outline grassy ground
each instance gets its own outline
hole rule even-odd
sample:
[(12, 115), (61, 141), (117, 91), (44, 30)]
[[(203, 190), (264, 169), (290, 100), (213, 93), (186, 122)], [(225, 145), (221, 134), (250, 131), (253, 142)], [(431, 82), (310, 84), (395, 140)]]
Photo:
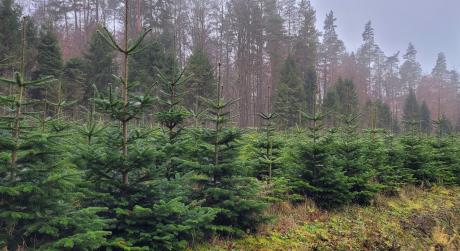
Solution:
[(423, 190), (412, 188), (405, 188), (397, 198), (378, 197), (372, 206), (366, 207), (352, 206), (336, 212), (327, 212), (316, 209), (312, 203), (307, 203), (293, 207), (287, 203), (274, 206), (266, 212), (275, 217), (273, 223), (262, 226), (258, 234), (238, 240), (214, 240), (209, 244), (197, 248), (197, 250), (460, 250), (460, 188), (445, 188), (437, 187), (429, 190)]

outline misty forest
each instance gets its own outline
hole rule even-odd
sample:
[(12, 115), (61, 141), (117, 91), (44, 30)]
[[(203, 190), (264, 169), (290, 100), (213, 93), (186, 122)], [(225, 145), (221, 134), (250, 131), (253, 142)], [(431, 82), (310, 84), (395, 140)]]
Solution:
[(460, 74), (448, 66), (450, 55), (440, 52), (428, 72), (422, 69), (416, 44), (409, 41), (400, 51), (384, 52), (377, 42), (378, 32), (371, 21), (362, 23), (361, 46), (356, 50), (349, 49), (339, 35), (335, 9), (320, 17), (310, 0), (0, 0), (0, 251), (47, 250), (426, 250), (460, 250)]

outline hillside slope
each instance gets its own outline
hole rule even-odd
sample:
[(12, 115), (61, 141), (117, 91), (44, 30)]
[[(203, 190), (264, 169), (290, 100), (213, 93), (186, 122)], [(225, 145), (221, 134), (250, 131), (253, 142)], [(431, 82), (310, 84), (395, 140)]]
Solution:
[(273, 223), (263, 226), (258, 234), (239, 240), (215, 240), (210, 244), (197, 248), (197, 250), (460, 250), (460, 239), (459, 235), (460, 227), (460, 188), (445, 188), (438, 187), (428, 190), (421, 190), (413, 188), (407, 188), (403, 190), (398, 198), (379, 197), (372, 206), (366, 207), (352, 206), (336, 212), (319, 211), (310, 203), (300, 205), (295, 207), (285, 204), (273, 207), (266, 213), (275, 217)]

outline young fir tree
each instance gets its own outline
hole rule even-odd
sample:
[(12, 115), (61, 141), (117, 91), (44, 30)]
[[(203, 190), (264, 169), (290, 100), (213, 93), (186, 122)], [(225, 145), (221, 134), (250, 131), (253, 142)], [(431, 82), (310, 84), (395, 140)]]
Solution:
[(198, 172), (203, 176), (199, 182), (199, 191), (197, 199), (204, 199), (204, 205), (216, 209), (218, 212), (210, 228), (211, 230), (230, 235), (240, 235), (248, 231), (253, 231), (264, 218), (260, 216), (262, 211), (265, 207), (265, 203), (257, 196), (259, 189), (259, 185), (256, 179), (247, 176), (246, 169), (238, 159), (239, 147), (240, 145), (238, 141), (241, 135), (239, 130), (226, 127), (231, 119), (229, 110), (231, 105), (236, 101), (225, 101), (222, 97), (222, 88), (220, 80), (220, 63), (219, 65), (219, 79), (216, 90), (217, 97), (214, 99), (206, 99), (208, 106), (208, 115), (207, 119), (212, 123), (212, 127), (208, 129), (204, 129), (202, 137), (203, 143), (200, 147), (200, 160), (201, 165)]
[(277, 115), (271, 111), (271, 90), (268, 86), (269, 91), (267, 97), (267, 107), (266, 112), (258, 113), (263, 122), (262, 134), (255, 144), (256, 149), (258, 149), (257, 157), (258, 161), (254, 168), (255, 174), (256, 177), (261, 180), (265, 180), (269, 183), (271, 182), (274, 175), (274, 170), (278, 169), (279, 165), (278, 160), (280, 153), (280, 142), (275, 139), (275, 135), (274, 120)]
[(16, 72), (12, 80), (0, 78), (0, 83), (14, 86), (15, 92), (12, 96), (1, 96), (1, 103), (9, 108), (10, 113), (2, 118), (0, 122), (1, 127), (4, 131), (0, 141), (0, 204), (2, 210), (0, 214), (0, 248), (7, 250), (22, 250), (30, 248), (41, 250), (93, 250), (99, 248), (106, 242), (106, 237), (111, 233), (103, 230), (107, 225), (106, 221), (97, 216), (104, 208), (85, 208), (81, 206), (83, 191), (80, 187), (82, 183), (81, 174), (75, 170), (69, 162), (60, 139), (64, 136), (56, 133), (48, 133), (37, 130), (30, 118), (30, 114), (25, 111), (25, 107), (34, 103), (25, 99), (25, 94), (30, 87), (47, 85), (53, 80), (52, 76), (28, 82), (24, 77), (26, 57), (25, 35), (26, 17), (23, 21), (22, 51), (20, 61), (20, 71)]
[(432, 157), (430, 160), (429, 171), (432, 175), (432, 181), (442, 184), (452, 184), (456, 182), (456, 175), (460, 169), (460, 165), (458, 163), (458, 150), (455, 146), (455, 142), (450, 137), (446, 137), (447, 134), (450, 133), (449, 129), (444, 128), (450, 125), (445, 126), (450, 122), (445, 122), (446, 118), (442, 115), (440, 115), (437, 120), (433, 121), (436, 129), (436, 138), (430, 143), (432, 150)]
[(363, 148), (361, 153), (364, 160), (365, 169), (373, 170), (374, 174), (373, 181), (378, 183), (378, 189), (387, 195), (395, 195), (405, 180), (405, 173), (400, 168), (400, 150), (394, 141), (394, 136), (388, 134), (386, 138), (380, 131), (374, 132), (370, 131), (368, 135), (363, 140), (363, 144), (367, 146)]
[(431, 143), (432, 153), (432, 157), (429, 164), (429, 172), (433, 175), (432, 181), (441, 184), (455, 184), (457, 181), (458, 173), (460, 170), (459, 157), (459, 153), (458, 148), (455, 147), (455, 142), (449, 137), (442, 137), (441, 138), (439, 134)]
[[(365, 164), (370, 156), (364, 156), (363, 153), (364, 148), (365, 148), (358, 138), (357, 129), (357, 122), (359, 115), (352, 114), (343, 117), (343, 125), (341, 128), (341, 136), (333, 156), (334, 165), (342, 167), (348, 183), (350, 187), (350, 191), (353, 203), (368, 204), (379, 190), (379, 186), (372, 181), (372, 179), (376, 173), (374, 168), (370, 168)], [(370, 144), (369, 147), (373, 147)]]
[(280, 82), (277, 88), (277, 93), (275, 101), (275, 111), (278, 115), (282, 126), (286, 128), (292, 127), (299, 123), (301, 111), (305, 108), (305, 93), (302, 82), (298, 67), (294, 59), (289, 55), (287, 59), (286, 59), (281, 71)]
[(184, 71), (179, 74), (172, 79), (171, 79), (161, 73), (158, 76), (160, 84), (160, 104), (162, 108), (157, 114), (158, 121), (166, 130), (165, 134), (167, 138), (165, 142), (163, 152), (166, 154), (165, 175), (168, 180), (173, 179), (176, 175), (185, 173), (191, 170), (184, 169), (185, 161), (180, 159), (180, 155), (184, 155), (185, 146), (183, 145), (184, 139), (181, 134), (182, 134), (184, 127), (184, 123), (189, 114), (186, 108), (182, 106), (183, 99), (185, 95), (184, 90), (184, 86), (190, 78), (188, 77), (184, 77)]
[[(139, 86), (129, 82), (129, 57), (143, 48), (139, 47), (148, 31), (142, 33), (138, 39), (130, 46), (128, 39), (128, 24), (129, 1), (125, 0), (125, 29), (123, 45), (118, 45), (107, 29), (100, 31), (102, 38), (114, 49), (119, 51), (123, 55), (122, 77), (118, 77), (121, 93), (117, 93), (109, 87), (108, 98), (101, 96), (95, 99), (96, 105), (116, 122), (113, 127), (107, 129), (98, 137), (94, 138), (88, 137), (95, 134), (91, 126), (86, 131), (88, 144), (80, 148), (80, 155), (75, 158), (80, 167), (86, 170), (87, 178), (91, 183), (90, 188), (95, 192), (95, 196), (89, 197), (86, 203), (105, 206), (109, 209), (105, 216), (113, 222), (109, 229), (112, 233), (108, 248), (127, 250), (178, 250), (185, 249), (188, 241), (200, 237), (204, 229), (212, 220), (215, 214), (212, 210), (202, 207), (190, 202), (191, 194), (191, 185), (185, 184), (189, 180), (179, 179), (165, 179), (164, 162), (166, 153), (161, 152), (162, 147), (157, 145), (155, 140), (151, 140), (147, 137), (153, 133), (149, 130), (138, 129), (133, 130), (129, 128), (130, 122), (137, 118), (152, 104), (153, 100), (149, 88), (144, 87), (145, 91), (141, 96), (132, 95), (132, 91)], [(165, 116), (164, 122), (169, 125), (178, 120), (174, 111), (172, 117)], [(178, 132), (174, 127), (171, 136)]]
[(401, 138), (401, 142), (403, 150), (401, 155), (402, 163), (402, 169), (408, 173), (407, 178), (408, 178), (407, 182), (422, 185), (428, 184), (434, 181), (433, 179), (434, 175), (431, 171), (428, 162), (431, 157), (430, 152), (427, 148), (426, 141), (422, 139), (418, 133), (419, 122), (415, 121), (406, 122), (406, 128), (410, 128), (409, 132)]
[[(380, 101), (376, 101), (374, 102), (370, 102), (369, 111), (370, 109), (370, 129), (367, 130), (368, 136), (364, 138), (363, 143), (367, 146), (362, 149), (361, 155), (364, 159), (365, 168), (373, 171), (374, 175), (374, 182), (377, 182), (380, 190), (389, 195), (393, 195), (397, 193), (397, 190), (405, 176), (405, 172), (400, 169), (399, 154), (398, 150), (393, 141), (394, 137), (390, 134), (386, 141), (382, 137), (382, 129), (379, 124), (379, 111), (384, 107)], [(388, 142), (389, 147), (385, 146)]]
[(317, 112), (315, 107), (312, 115), (305, 115), (310, 122), (309, 129), (310, 142), (300, 142), (295, 152), (294, 165), (291, 176), (294, 192), (301, 197), (298, 198), (301, 200), (306, 196), (311, 198), (316, 202), (318, 206), (325, 208), (333, 208), (342, 206), (350, 202), (352, 198), (350, 190), (350, 185), (342, 167), (333, 164), (330, 157), (330, 151), (334, 149), (330, 138), (321, 135), (321, 131), (323, 127), (322, 120), (325, 116)]

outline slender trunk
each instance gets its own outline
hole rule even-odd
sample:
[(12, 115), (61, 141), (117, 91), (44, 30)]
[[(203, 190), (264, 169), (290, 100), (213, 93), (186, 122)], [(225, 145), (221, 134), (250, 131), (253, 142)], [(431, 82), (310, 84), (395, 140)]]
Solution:
[[(219, 164), (219, 144), (220, 124), (221, 110), (220, 106), (221, 98), (221, 87), (222, 89), (221, 82), (221, 63), (218, 63), (218, 74), (217, 95), (217, 102), (218, 106), (217, 110), (215, 128), (215, 132), (214, 153), (214, 166), (216, 170)], [(218, 180), (214, 174), (213, 181), (215, 184)]]
[(99, 23), (99, 0), (96, 0), (95, 3), (96, 20), (96, 23)]
[[(122, 94), (124, 105), (127, 106), (128, 102), (128, 28), (129, 22), (128, 24), (129, 16), (129, 1), (125, 0), (125, 25), (124, 44), (123, 67), (123, 87)], [(128, 155), (128, 121), (124, 120), (122, 122), (123, 146), (122, 144), (123, 151), (123, 155), (126, 159)], [(126, 168), (123, 172), (123, 184), (128, 185), (129, 183), (128, 175), (128, 171)]]
[(24, 87), (25, 64), (25, 56), (26, 44), (25, 46), (26, 40), (25, 38), (26, 34), (26, 20), (27, 19), (23, 18), (22, 23), (22, 28), (21, 51), (20, 76), (19, 94), (18, 101), (17, 99), (14, 121), (14, 127), (12, 132), (14, 141), (15, 141), (15, 146), (11, 154), (11, 164), (12, 168), (11, 175), (11, 179), (15, 179), (15, 172), (17, 160), (17, 150), (19, 146), (20, 127), (21, 113), (22, 106), (24, 95), (24, 91), (25, 85)]

